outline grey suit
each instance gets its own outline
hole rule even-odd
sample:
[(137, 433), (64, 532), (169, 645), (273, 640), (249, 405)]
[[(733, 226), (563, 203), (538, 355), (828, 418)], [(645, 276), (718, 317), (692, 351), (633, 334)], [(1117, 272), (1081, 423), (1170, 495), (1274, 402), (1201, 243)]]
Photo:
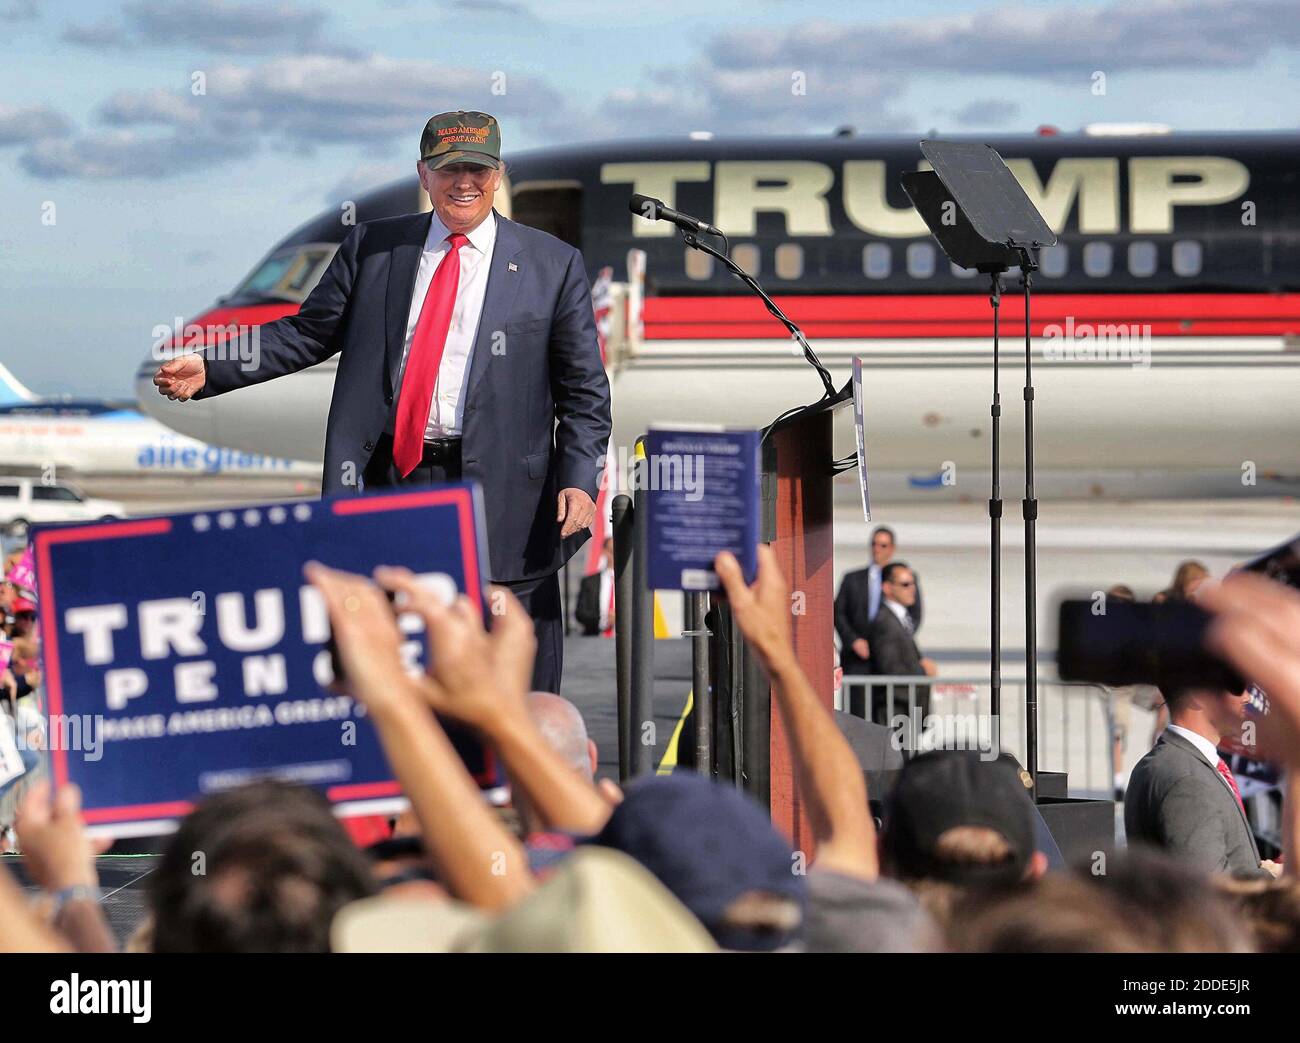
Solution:
[(1125, 828), (1129, 842), (1147, 842), (1204, 871), (1251, 877), (1269, 877), (1260, 866), (1260, 857), (1251, 828), (1239, 804), (1216, 770), (1196, 747), (1183, 737), (1166, 731), (1155, 746), (1134, 767), (1125, 797)]
[[(913, 636), (882, 598), (878, 612), (867, 628), (867, 634), (871, 655), (866, 664), (871, 674), (890, 675), (920, 676), (924, 674), (921, 654)], [(875, 723), (889, 725), (891, 716), (887, 700), (888, 692), (884, 686), (872, 686), (872, 719)], [(923, 717), (929, 713), (930, 685), (918, 685), (914, 687), (915, 701)], [(900, 686), (895, 693), (894, 713), (906, 714), (908, 705), (908, 689)]]

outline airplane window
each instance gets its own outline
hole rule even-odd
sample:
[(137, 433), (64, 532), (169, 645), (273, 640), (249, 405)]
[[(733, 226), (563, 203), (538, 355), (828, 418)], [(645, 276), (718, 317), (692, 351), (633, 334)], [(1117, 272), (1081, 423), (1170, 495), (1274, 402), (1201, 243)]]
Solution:
[(803, 275), (804, 267), (804, 251), (801, 245), (793, 243), (785, 243), (778, 246), (775, 251), (775, 272), (778, 278), (788, 280), (798, 279)]
[(1130, 274), (1136, 277), (1149, 277), (1155, 273), (1157, 266), (1157, 251), (1155, 243), (1150, 241), (1136, 241), (1129, 244), (1128, 249), (1128, 269)]
[(953, 275), (959, 278), (971, 278), (979, 274), (975, 268), (961, 268), (955, 263), (950, 263), (950, 268)]
[(1200, 274), (1202, 267), (1202, 248), (1200, 242), (1193, 240), (1182, 240), (1174, 243), (1172, 250), (1172, 266), (1175, 274), (1181, 277), (1192, 277)]
[(1040, 251), (1039, 263), (1041, 272), (1047, 277), (1056, 278), (1064, 276), (1068, 269), (1068, 249), (1066, 245), (1059, 243), (1053, 246), (1045, 248)]
[(685, 248), (685, 271), (688, 277), (694, 280), (707, 280), (712, 276), (714, 263), (713, 258), (708, 255), (690, 248)]
[(732, 249), (732, 260), (743, 270), (752, 277), (757, 277), (760, 273), (760, 253), (758, 247), (753, 244), (740, 244)]
[(919, 242), (908, 245), (906, 253), (907, 274), (913, 278), (927, 278), (933, 275), (935, 271), (935, 251), (933, 245), (927, 242)]
[(869, 279), (881, 279), (888, 278), (892, 267), (890, 250), (888, 244), (876, 242), (867, 244), (863, 252), (863, 262), (864, 272)]
[(1096, 278), (1111, 275), (1113, 257), (1112, 245), (1108, 242), (1088, 242), (1083, 249), (1083, 267), (1086, 275)]

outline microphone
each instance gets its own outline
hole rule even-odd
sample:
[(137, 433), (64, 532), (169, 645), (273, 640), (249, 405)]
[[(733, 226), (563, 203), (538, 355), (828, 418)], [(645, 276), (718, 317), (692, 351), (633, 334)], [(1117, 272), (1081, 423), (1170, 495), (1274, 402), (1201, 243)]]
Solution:
[(718, 236), (724, 235), (717, 227), (668, 207), (660, 200), (641, 194), (633, 194), (629, 201), (629, 210), (634, 214), (650, 220), (663, 220), (668, 221), (687, 231), (703, 234)]

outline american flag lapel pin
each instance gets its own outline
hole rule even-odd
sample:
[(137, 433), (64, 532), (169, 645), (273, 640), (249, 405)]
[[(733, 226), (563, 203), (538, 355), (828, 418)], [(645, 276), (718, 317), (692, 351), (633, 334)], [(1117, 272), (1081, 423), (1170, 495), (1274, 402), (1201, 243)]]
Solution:
[(508, 262), (508, 271), (513, 272), (517, 272), (518, 268), (517, 264), (513, 262)]

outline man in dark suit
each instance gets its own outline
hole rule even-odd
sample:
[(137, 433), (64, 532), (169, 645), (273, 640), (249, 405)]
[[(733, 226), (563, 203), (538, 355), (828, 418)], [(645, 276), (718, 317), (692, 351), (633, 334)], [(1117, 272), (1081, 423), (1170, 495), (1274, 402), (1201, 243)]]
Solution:
[[(915, 640), (909, 609), (916, 598), (916, 583), (911, 569), (903, 562), (892, 562), (882, 569), (881, 604), (868, 629), (871, 655), (868, 665), (870, 673), (878, 675), (933, 676), (938, 670), (932, 661), (922, 657)], [(886, 686), (873, 686), (872, 704), (872, 718), (876, 723), (888, 725), (890, 717)], [(923, 717), (928, 713), (930, 693), (928, 684), (915, 687), (915, 701)], [(894, 713), (907, 713), (908, 693), (905, 688), (895, 694)]]
[(611, 427), (609, 390), (599, 351), (584, 263), (579, 251), (551, 236), (499, 216), (492, 203), (502, 181), (499, 128), (488, 114), (462, 111), (438, 114), (425, 125), (417, 171), (432, 203), (432, 212), (358, 224), (343, 241), (325, 273), (297, 314), (258, 327), (252, 353), (218, 344), (163, 364), (153, 381), (171, 399), (207, 398), (303, 369), (341, 352), (327, 426), (323, 483), (324, 494), (475, 479), (483, 489), (491, 579), (510, 587), (534, 619), (538, 641), (533, 688), (558, 693), (562, 663), (562, 629), (557, 571), (586, 538)]
[(1207, 689), (1184, 689), (1164, 692), (1171, 720), (1155, 746), (1133, 768), (1125, 797), (1125, 828), (1129, 843), (1147, 842), (1201, 870), (1247, 877), (1269, 878), (1273, 864), (1262, 861), (1234, 779), (1216, 749), (1223, 739), (1240, 736), (1249, 696)]
[[(870, 672), (868, 661), (870, 657), (868, 630), (879, 609), (881, 598), (881, 580), (883, 568), (893, 559), (896, 549), (894, 532), (886, 526), (878, 526), (872, 531), (871, 542), (872, 564), (865, 569), (848, 572), (844, 575), (834, 606), (835, 626), (841, 642), (841, 665), (846, 675), (858, 675)], [(915, 591), (915, 601), (908, 609), (914, 634), (920, 628), (922, 612), (919, 582)]]
[(586, 636), (612, 636), (615, 616), (614, 605), (614, 552), (612, 539), (606, 539), (602, 549), (600, 566), (597, 571), (583, 578), (580, 585), (575, 615)]

